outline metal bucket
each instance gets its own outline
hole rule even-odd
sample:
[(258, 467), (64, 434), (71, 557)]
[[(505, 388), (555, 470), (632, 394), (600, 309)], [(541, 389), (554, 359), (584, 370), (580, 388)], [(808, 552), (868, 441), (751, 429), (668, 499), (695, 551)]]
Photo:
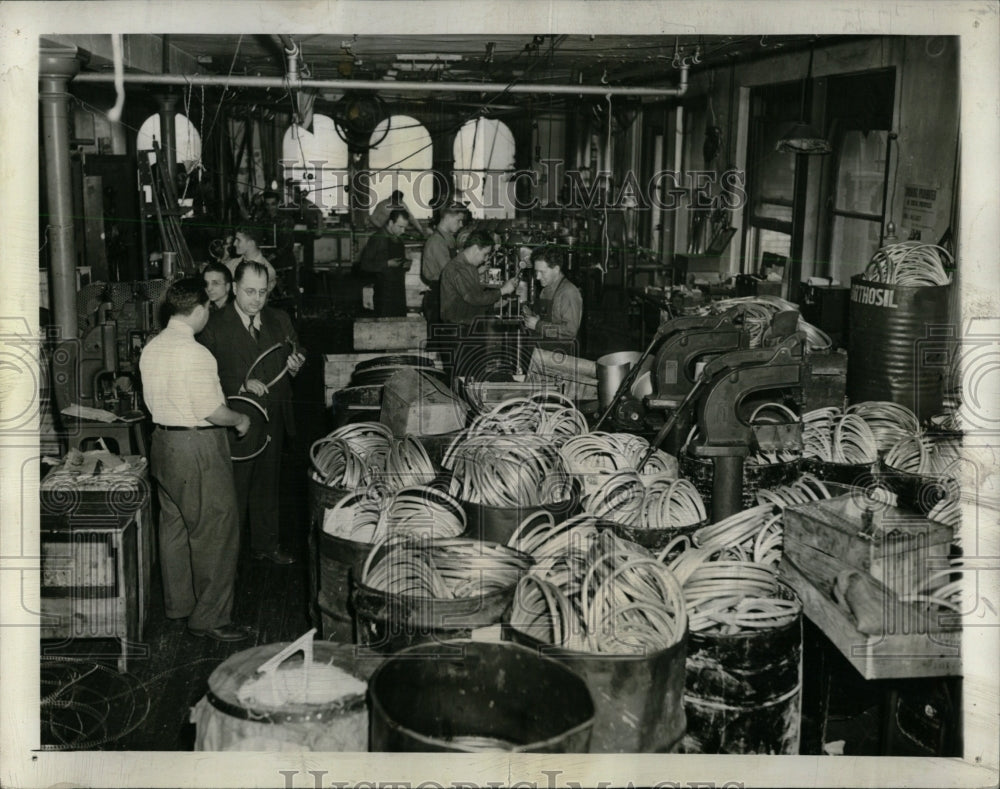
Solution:
[[(327, 751), (354, 752), (368, 750), (368, 715), (364, 692), (349, 695), (327, 703), (288, 703), (277, 706), (248, 706), (240, 699), (239, 692), (245, 683), (253, 679), (259, 667), (286, 647), (289, 643), (275, 643), (252, 648), (231, 656), (214, 670), (208, 680), (208, 693), (191, 710), (191, 721), (196, 727), (195, 751)], [(360, 680), (367, 680), (382, 662), (378, 656), (358, 657), (351, 646), (315, 641), (312, 645), (314, 666), (334, 665)], [(302, 667), (302, 656), (291, 658), (277, 670)]]
[[(323, 633), (327, 629), (322, 627), (322, 615), (318, 605), (320, 571), (319, 546), (323, 517), (326, 509), (331, 507), (351, 492), (345, 489), (325, 485), (315, 478), (313, 470), (307, 473), (307, 493), (309, 518), (307, 538), (308, 558), (309, 608), (309, 616), (313, 625), (320, 628)], [(348, 630), (348, 641), (351, 634)]]
[(867, 281), (862, 275), (853, 276), (849, 308), (850, 332), (848, 342), (846, 390), (850, 403), (869, 401), (891, 401), (907, 407), (922, 421), (941, 411), (944, 379), (949, 362), (947, 353), (942, 353), (955, 338), (936, 336), (931, 332), (948, 324), (951, 285), (916, 287), (895, 286)]
[(822, 481), (836, 483), (854, 488), (867, 489), (875, 483), (875, 474), (878, 463), (866, 464), (849, 464), (824, 461), (814, 457), (806, 457), (801, 461), (801, 472), (812, 474)]
[(371, 544), (344, 539), (324, 532), (320, 524), (317, 528), (319, 539), (319, 584), (317, 600), (323, 639), (346, 642), (354, 642), (354, 619), (350, 601), (352, 566), (363, 561), (372, 548)]
[[(757, 504), (756, 495), (757, 491), (763, 488), (771, 488), (791, 483), (799, 477), (800, 459), (772, 464), (760, 464), (744, 463), (743, 473), (742, 508), (749, 509)], [(713, 496), (714, 466), (711, 459), (692, 456), (685, 451), (678, 453), (679, 474), (691, 482), (700, 494), (707, 509), (711, 510)]]
[(686, 728), (684, 703), (686, 640), (682, 640), (665, 650), (639, 656), (576, 652), (546, 644), (510, 626), (504, 633), (507, 637), (542, 654), (556, 659), (581, 676), (589, 689), (595, 705), (595, 714), (590, 743), (590, 753), (660, 753), (677, 751)]
[(460, 502), (466, 515), (466, 528), (462, 536), (480, 540), (506, 544), (522, 521), (534, 514), (543, 511), (550, 513), (557, 524), (580, 512), (580, 486), (578, 481), (574, 480), (570, 498), (561, 502), (530, 506), (499, 507), (465, 502)]
[(594, 716), (594, 704), (583, 680), (559, 662), (517, 644), (452, 641), (412, 647), (386, 661), (370, 680), (372, 751), (412, 752), (431, 751), (464, 752), (490, 750), (544, 753), (587, 753)]
[[(687, 753), (766, 754), (798, 755), (801, 728), (802, 642), (801, 611), (794, 621), (782, 627), (734, 634), (690, 633), (684, 705), (687, 718), (687, 732), (682, 750)], [(785, 584), (780, 584), (781, 596), (786, 599), (796, 599), (795, 593)]]
[(598, 401), (602, 410), (607, 408), (613, 399), (620, 385), (627, 375), (629, 371), (639, 360), (642, 354), (636, 351), (621, 351), (602, 356), (597, 361)]
[(616, 536), (642, 546), (655, 555), (668, 545), (674, 539), (681, 536), (691, 537), (700, 528), (708, 524), (708, 518), (695, 524), (673, 528), (645, 528), (634, 526), (629, 526), (612, 522), (608, 522)]
[(498, 624), (511, 603), (516, 585), (486, 594), (454, 599), (439, 599), (411, 596), (387, 592), (369, 587), (357, 581), (355, 576), (351, 594), (351, 603), (357, 643), (379, 652), (389, 654), (423, 643), (437, 643), (447, 640), (469, 638), (473, 630)]

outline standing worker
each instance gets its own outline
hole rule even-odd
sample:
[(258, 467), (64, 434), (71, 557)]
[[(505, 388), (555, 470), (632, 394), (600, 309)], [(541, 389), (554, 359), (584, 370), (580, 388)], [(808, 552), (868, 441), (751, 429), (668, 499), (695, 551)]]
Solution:
[(543, 341), (540, 346), (552, 351), (560, 350), (572, 356), (578, 356), (577, 338), (582, 319), (583, 299), (579, 289), (565, 277), (563, 252), (554, 246), (543, 246), (532, 251), (531, 260), (535, 275), (542, 287), (533, 307), (523, 306), (522, 314), (525, 327), (536, 337)]
[(420, 220), (416, 218), (413, 212), (405, 202), (403, 192), (397, 189), (393, 191), (389, 197), (382, 200), (376, 204), (368, 218), (369, 224), (377, 230), (383, 230), (390, 218), (390, 212), (394, 209), (403, 209), (407, 214), (407, 222), (417, 232), (426, 237), (430, 235), (430, 231)]
[(455, 234), (461, 229), (464, 219), (465, 207), (454, 203), (441, 207), (438, 221), (434, 232), (424, 244), (421, 260), (421, 279), (429, 288), (424, 297), (424, 316), (429, 326), (441, 323), (440, 304), (440, 276), (445, 267), (457, 253)]
[[(247, 391), (261, 398), (268, 412), (267, 431), (270, 440), (259, 456), (234, 463), (234, 476), (241, 523), (249, 523), (251, 550), (255, 558), (268, 560), (279, 565), (292, 564), (296, 560), (279, 545), (279, 488), (281, 455), (286, 433), (291, 437), (295, 433), (291, 386), (288, 376), (283, 376), (269, 387), (263, 382), (272, 381), (286, 368), (294, 376), (305, 362), (304, 355), (292, 350), (297, 339), (289, 317), (282, 311), (266, 306), (268, 287), (268, 270), (256, 261), (244, 261), (237, 267), (234, 285), (234, 299), (223, 309), (214, 313), (198, 340), (212, 352), (217, 361), (222, 388), (227, 397)], [(253, 377), (246, 381), (251, 368), (262, 354), (276, 344), (282, 344), (281, 348), (264, 356), (253, 370)]]
[(474, 231), (466, 237), (464, 249), (450, 261), (441, 273), (441, 313), (444, 321), (469, 328), (476, 319), (484, 314), (485, 308), (497, 303), (502, 297), (514, 293), (517, 281), (516, 277), (510, 279), (499, 288), (489, 288), (481, 284), (479, 270), (492, 252), (493, 239), (489, 233)]
[(384, 228), (370, 237), (361, 253), (359, 264), (360, 271), (372, 276), (375, 290), (374, 295), (374, 308), (377, 317), (404, 317), (407, 313), (405, 277), (410, 264), (405, 255), (405, 247), (400, 238), (406, 227), (410, 216), (404, 209), (396, 208), (391, 210)]
[(223, 427), (234, 427), (241, 437), (250, 427), (249, 417), (227, 408), (213, 355), (194, 339), (209, 321), (209, 299), (200, 278), (185, 278), (170, 285), (165, 296), (168, 324), (143, 350), (139, 362), (144, 399), (156, 426), (152, 437), (151, 470), (157, 485), (159, 507), (159, 549), (166, 615), (169, 619), (186, 619), (190, 634), (229, 643), (247, 638), (251, 631), (232, 624), (233, 593), (239, 547), (239, 522), (230, 449)]

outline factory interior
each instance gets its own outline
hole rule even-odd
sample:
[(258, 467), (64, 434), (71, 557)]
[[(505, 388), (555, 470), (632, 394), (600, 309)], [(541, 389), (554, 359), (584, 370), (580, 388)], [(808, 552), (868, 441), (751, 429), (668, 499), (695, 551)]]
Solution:
[(1000, 501), (963, 457), (964, 399), (954, 327), (960, 319), (960, 38), (946, 35), (363, 35), (345, 34), (52, 34), (39, 37), (39, 319), (42, 333), (40, 515), (40, 741), (44, 750), (626, 753), (960, 757), (965, 751), (963, 695), (964, 515), (973, 506), (994, 525)]

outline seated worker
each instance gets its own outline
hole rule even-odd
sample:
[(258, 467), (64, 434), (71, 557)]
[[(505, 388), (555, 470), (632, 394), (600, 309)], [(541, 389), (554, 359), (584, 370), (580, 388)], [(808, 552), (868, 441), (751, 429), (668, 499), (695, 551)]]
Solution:
[(521, 307), (524, 325), (535, 337), (544, 340), (543, 347), (549, 350), (562, 350), (571, 355), (578, 355), (577, 338), (582, 319), (583, 299), (579, 289), (566, 278), (563, 269), (565, 264), (562, 250), (552, 246), (542, 246), (532, 251), (531, 260), (535, 275), (542, 287), (533, 305)]
[(377, 317), (396, 317), (405, 316), (407, 311), (406, 301), (405, 276), (411, 262), (405, 257), (405, 248), (400, 238), (409, 221), (409, 214), (402, 208), (390, 209), (388, 220), (383, 228), (370, 237), (361, 253), (359, 261), (359, 271), (373, 276), (374, 290), (374, 308)]
[(264, 255), (259, 246), (260, 240), (257, 229), (249, 226), (244, 226), (236, 229), (234, 233), (234, 250), (238, 257), (226, 263), (234, 277), (237, 266), (241, 261), (252, 261), (261, 263), (268, 270), (268, 295), (272, 292), (276, 284), (277, 274), (272, 264)]
[(489, 234), (475, 231), (466, 238), (464, 249), (451, 260), (441, 273), (441, 313), (443, 321), (466, 327), (471, 326), (475, 319), (483, 314), (486, 308), (498, 302), (502, 297), (513, 293), (516, 287), (517, 278), (511, 278), (498, 289), (485, 287), (480, 280), (479, 269), (485, 262), (492, 250), (493, 240)]
[(422, 222), (414, 216), (412, 211), (405, 202), (403, 193), (399, 190), (394, 190), (389, 197), (378, 202), (369, 216), (368, 220), (372, 227), (379, 229), (384, 228), (389, 218), (390, 212), (394, 209), (400, 209), (405, 210), (408, 216), (408, 223), (418, 232), (425, 237), (430, 235), (430, 230), (426, 228)]
[(232, 297), (232, 290), (233, 276), (228, 267), (219, 262), (211, 262), (204, 268), (202, 275), (205, 285), (205, 289), (209, 297), (209, 308), (211, 312), (224, 308)]
[(439, 212), (439, 218), (434, 232), (424, 244), (421, 261), (421, 280), (431, 289), (424, 294), (423, 312), (429, 326), (440, 322), (440, 276), (445, 267), (457, 253), (455, 235), (461, 228), (464, 220), (465, 210), (464, 206), (454, 203), (442, 207)]

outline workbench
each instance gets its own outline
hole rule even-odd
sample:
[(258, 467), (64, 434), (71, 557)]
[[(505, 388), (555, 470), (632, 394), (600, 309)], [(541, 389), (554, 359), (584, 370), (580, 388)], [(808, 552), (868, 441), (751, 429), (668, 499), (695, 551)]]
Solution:
[(79, 639), (115, 639), (121, 647), (113, 653), (119, 671), (126, 672), (128, 657), (145, 654), (146, 647), (142, 643), (150, 586), (153, 545), (151, 506), (151, 487), (144, 458), (127, 456), (130, 466), (128, 471), (82, 474), (57, 466), (42, 480), (40, 532), (41, 556), (41, 581), (40, 604), (42, 619), (40, 638), (59, 640), (59, 644), (43, 645), (43, 655), (60, 654), (60, 646)]

